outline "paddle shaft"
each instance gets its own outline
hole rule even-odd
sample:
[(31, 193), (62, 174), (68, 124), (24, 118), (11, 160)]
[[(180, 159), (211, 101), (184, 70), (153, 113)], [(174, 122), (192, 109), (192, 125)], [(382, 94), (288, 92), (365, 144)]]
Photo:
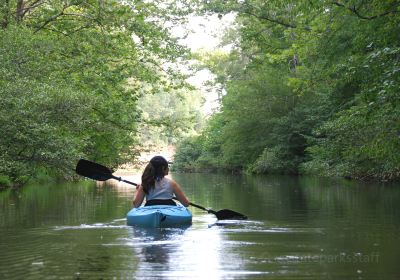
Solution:
[(198, 208), (203, 210), (208, 211), (208, 209), (202, 206), (192, 203), (190, 203), (190, 205)]
[(213, 209), (208, 209), (200, 205), (198, 205), (194, 203), (190, 203), (192, 202), (188, 203), (192, 206), (208, 212), (209, 213), (216, 214), (216, 211), (212, 210)]
[(118, 180), (118, 181), (127, 183), (135, 186), (139, 186), (139, 184), (123, 179), (120, 177), (116, 177), (118, 176), (111, 175), (111, 178), (114, 179)]

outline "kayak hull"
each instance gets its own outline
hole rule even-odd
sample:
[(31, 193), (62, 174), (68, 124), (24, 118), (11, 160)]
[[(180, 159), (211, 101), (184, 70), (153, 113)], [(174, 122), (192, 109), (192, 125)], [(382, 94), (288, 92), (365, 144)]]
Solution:
[(192, 222), (192, 215), (190, 211), (185, 207), (180, 205), (176, 206), (166, 205), (155, 205), (151, 206), (145, 206), (131, 209), (127, 214), (127, 224), (130, 226), (135, 226), (156, 228), (163, 227), (176, 227), (190, 225)]

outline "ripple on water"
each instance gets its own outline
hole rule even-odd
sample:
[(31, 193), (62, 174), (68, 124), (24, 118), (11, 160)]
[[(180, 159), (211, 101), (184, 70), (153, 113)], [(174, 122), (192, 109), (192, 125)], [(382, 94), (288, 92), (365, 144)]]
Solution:
[(90, 229), (126, 229), (130, 227), (126, 225), (115, 225), (109, 224), (97, 223), (95, 224), (82, 224), (78, 226), (58, 226), (54, 227), (54, 230), (71, 230)]
[(290, 233), (313, 234), (321, 234), (325, 231), (321, 228), (299, 228), (291, 227), (293, 228), (287, 227), (270, 227), (254, 225), (244, 225), (241, 227), (225, 227), (222, 229), (226, 232), (248, 233)]
[(127, 225), (126, 224), (126, 218), (123, 218), (119, 219), (115, 219), (112, 221), (108, 223), (103, 223), (85, 224), (70, 226), (71, 225), (60, 226), (56, 226), (55, 225), (54, 230), (69, 230), (90, 229), (126, 229), (131, 227)]
[[(43, 248), (43, 241), (41, 237), (43, 230), (38, 228), (34, 228), (30, 229), (25, 229), (22, 231), (15, 231), (7, 236), (8, 243), (0, 243), (0, 279), (25, 279), (27, 274), (34, 278), (40, 278), (42, 270), (46, 264), (45, 260), (41, 252)], [(27, 234), (30, 236), (30, 241), (28, 244), (24, 241)], [(0, 230), (0, 236), (3, 234)]]

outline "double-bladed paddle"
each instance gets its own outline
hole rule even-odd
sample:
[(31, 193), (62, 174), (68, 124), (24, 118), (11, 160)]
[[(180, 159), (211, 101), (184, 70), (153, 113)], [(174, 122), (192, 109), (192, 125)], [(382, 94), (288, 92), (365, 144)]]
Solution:
[[(97, 163), (83, 159), (80, 159), (76, 167), (76, 173), (82, 176), (99, 181), (105, 181), (109, 179), (115, 179), (119, 181), (124, 182), (138, 187), (138, 184), (123, 179), (119, 177), (113, 175), (111, 169)], [(234, 219), (239, 220), (243, 220), (247, 219), (247, 216), (237, 212), (227, 209), (216, 211), (204, 207), (193, 203), (188, 203), (192, 206), (208, 212), (215, 215), (218, 220)]]

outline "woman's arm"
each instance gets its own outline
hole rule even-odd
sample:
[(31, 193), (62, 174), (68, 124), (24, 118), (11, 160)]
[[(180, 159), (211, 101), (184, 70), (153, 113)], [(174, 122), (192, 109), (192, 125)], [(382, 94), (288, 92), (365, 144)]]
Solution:
[(175, 181), (171, 180), (171, 185), (173, 189), (175, 195), (178, 200), (186, 207), (188, 207), (190, 202), (189, 201), (180, 187)]
[(139, 207), (142, 203), (144, 199), (145, 195), (144, 190), (143, 192), (143, 187), (140, 185), (137, 189), (137, 191), (135, 197), (133, 201), (133, 205), (135, 208)]

